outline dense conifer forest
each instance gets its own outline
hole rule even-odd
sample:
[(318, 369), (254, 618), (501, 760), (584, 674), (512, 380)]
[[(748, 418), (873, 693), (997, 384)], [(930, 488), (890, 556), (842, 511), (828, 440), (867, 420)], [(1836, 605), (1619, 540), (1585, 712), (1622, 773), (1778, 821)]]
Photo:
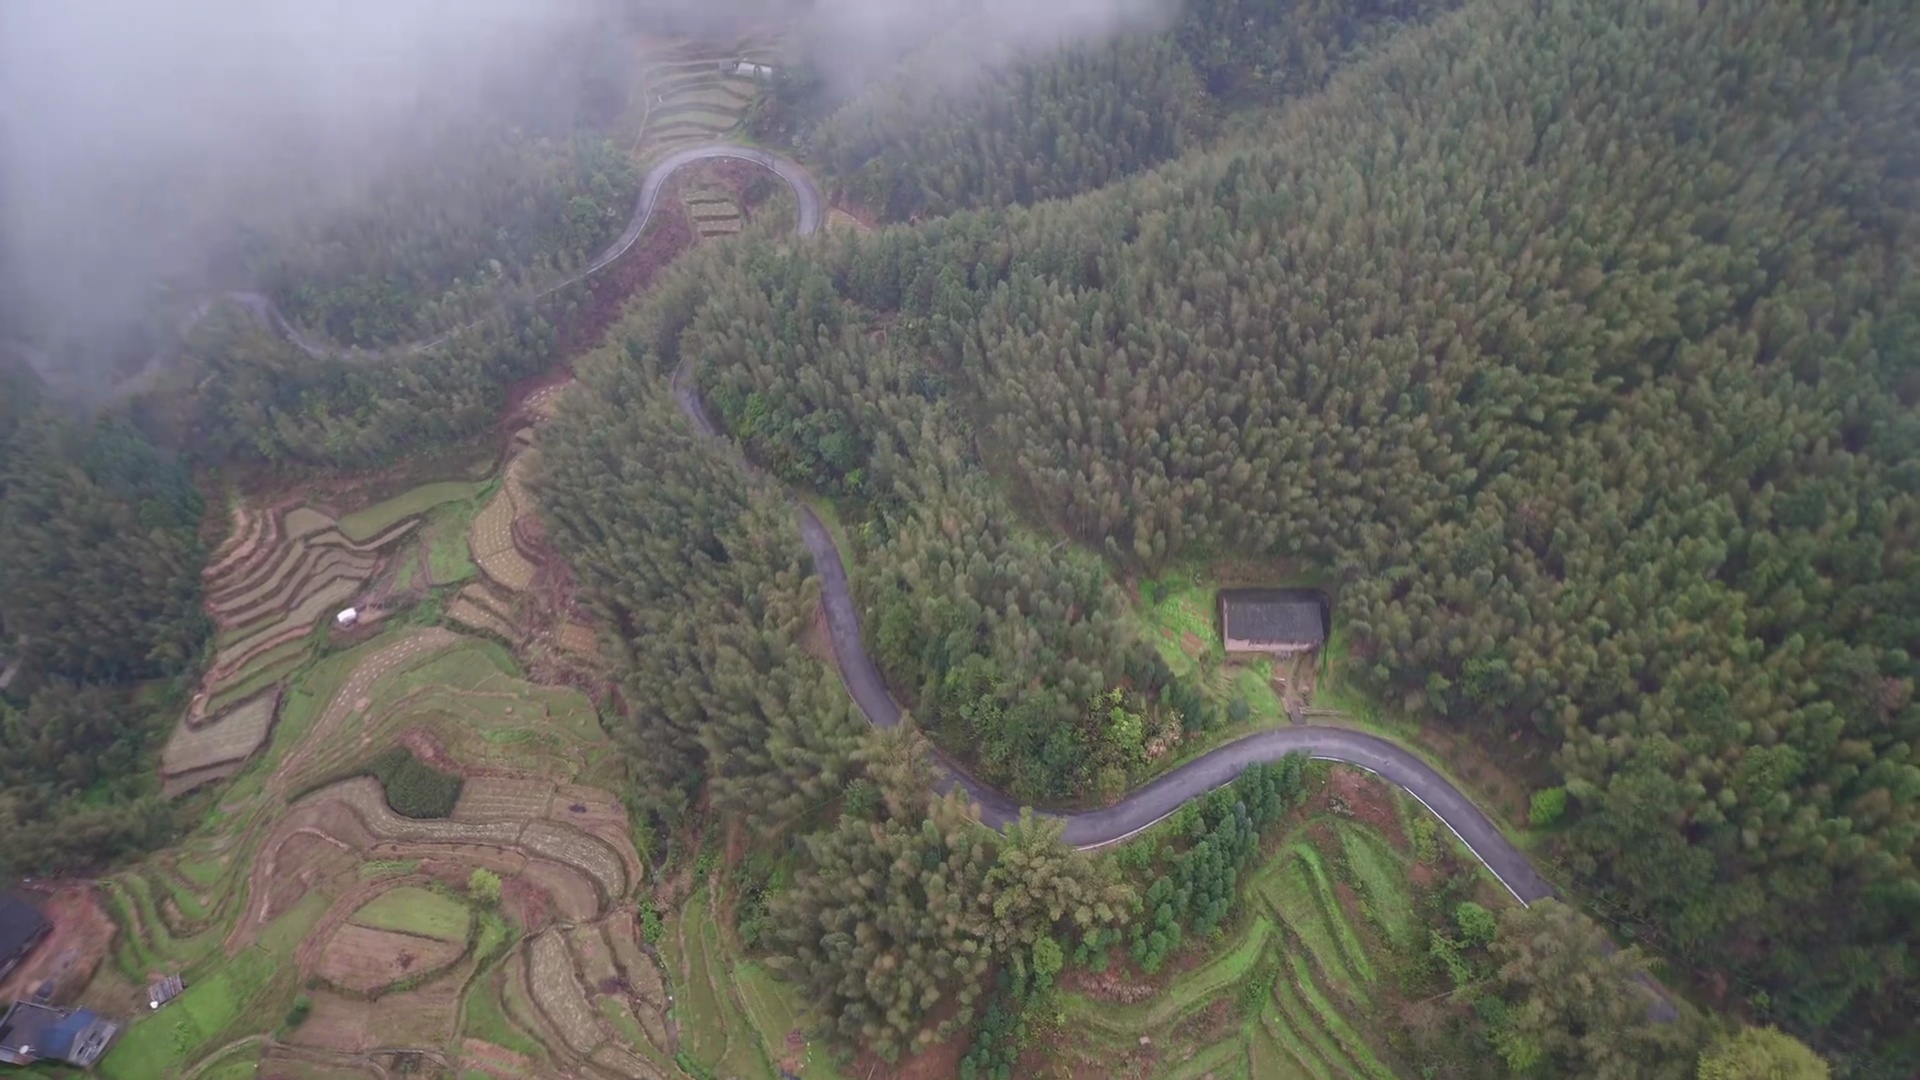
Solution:
[[(941, 755), (1027, 804), (1106, 804), (1236, 720), (1142, 635), (1127, 587), (1168, 570), (1226, 560), (1314, 569), (1335, 592), (1343, 674), (1385, 712), (1549, 764), (1560, 807), (1534, 852), (1578, 891), (1495, 915), (1453, 881), (1438, 887), (1420, 971), (1450, 1008), (1399, 1033), (1438, 1077), (1825, 1077), (1791, 1032), (1852, 1077), (1902, 1077), (1919, 1064), (1920, 644), (1920, 21), (1890, 4), (1527, 0), (1190, 0), (1166, 29), (1011, 57), (959, 87), (898, 75), (847, 101), (827, 101), (816, 73), (785, 69), (750, 115), (879, 227), (796, 240), (761, 225), (682, 255), (601, 333), (584, 285), (529, 299), (620, 230), (637, 172), (607, 131), (621, 95), (611, 36), (528, 59), (575, 73), (500, 123), (453, 130), (339, 217), (281, 222), (246, 239), (243, 260), (294, 323), (337, 345), (379, 348), (460, 327), (433, 350), (372, 362), (307, 348), (238, 309), (200, 319), (157, 385), (130, 404), (83, 417), (40, 401), (25, 377), (0, 387), (0, 726), (0, 869), (45, 874), (165, 844), (175, 825), (144, 767), (204, 658), (202, 488), (235, 466), (294, 474), (375, 468), (485, 431), (515, 382), (570, 362), (578, 383), (540, 434), (532, 479), (544, 530), (613, 651), (606, 728), (628, 760), (636, 836), (767, 839), (780, 864), (730, 863), (737, 939), (813, 1001), (841, 1046), (890, 1060), (960, 1037), (963, 1077), (1016, 1076), (1026, 1032), (1066, 970), (1154, 974), (1246, 917), (1247, 882), (1325, 775), (1299, 756), (1251, 769), (1109, 854), (1076, 850), (1034, 816), (994, 833), (933, 771)], [(816, 617), (822, 584), (795, 523), (795, 495), (820, 507), (839, 537), (868, 648), (909, 717), (874, 731), (847, 695)], [(1646, 992), (1654, 974), (1713, 990), (1713, 1010)], [(675, 394), (701, 394), (728, 438), (697, 431)], [(1576, 907), (1612, 914), (1624, 948)]]
[(145, 755), (187, 697), (184, 682), (211, 627), (199, 608), (201, 497), (179, 460), (159, 449), (122, 417), (77, 420), (40, 401), (32, 377), (6, 371), (0, 387), (0, 540), (8, 555), (0, 561), (0, 672), (6, 676), (0, 703), (0, 871), (54, 872), (146, 848), (164, 839), (172, 826), (166, 806), (152, 796)]
[[(749, 455), (783, 478), (844, 499), (877, 654), (934, 736), (1029, 796), (1091, 796), (1136, 729), (1091, 707), (1104, 688), (1133, 685), (1143, 714), (1180, 711), (1109, 617), (1088, 557), (1126, 571), (1230, 553), (1303, 559), (1334, 569), (1357, 674), (1390, 707), (1449, 725), (1553, 745), (1573, 807), (1559, 851), (1571, 868), (1681, 962), (1736, 972), (1790, 1026), (1857, 1050), (1906, 1032), (1916, 999), (1916, 679), (1915, 418), (1916, 36), (1901, 12), (1857, 5), (1592, 6), (1488, 2), (1393, 39), (1253, 135), (1075, 200), (950, 216), (907, 230), (694, 260), (644, 302), (624, 351), (548, 441), (560, 458), (649, 426), (586, 409), (626, 410), (683, 359)], [(604, 485), (645, 462), (645, 483), (711, 506), (694, 452), (609, 458), (548, 480), (558, 506), (632, 506)], [(554, 514), (576, 564), (613, 571), (641, 549), (690, 541), (605, 523)], [(1023, 202), (1020, 187), (954, 183), (973, 203)], [(1007, 493), (1026, 493), (1047, 520), (1020, 522)]]
[(254, 274), (292, 322), (344, 345), (376, 348), (419, 339), (466, 324), (498, 307), (502, 291), (541, 287), (565, 277), (620, 232), (631, 212), (635, 167), (619, 147), (603, 137), (542, 138), (492, 124), (441, 133), (418, 151), (423, 163), (393, 175), (356, 200), (350, 213), (311, 222), (305, 230), (274, 240)]

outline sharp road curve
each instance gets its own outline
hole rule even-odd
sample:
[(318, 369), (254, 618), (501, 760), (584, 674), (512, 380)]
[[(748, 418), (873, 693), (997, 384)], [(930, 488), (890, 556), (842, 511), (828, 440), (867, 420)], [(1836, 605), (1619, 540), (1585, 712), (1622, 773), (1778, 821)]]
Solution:
[[(1348, 729), (1302, 726), (1260, 732), (1219, 748), (1158, 777), (1111, 806), (1087, 811), (1045, 813), (1063, 820), (1065, 840), (1082, 849), (1096, 849), (1124, 840), (1173, 813), (1181, 805), (1233, 780), (1244, 768), (1297, 753), (1360, 767), (1404, 789), (1429, 808), (1524, 905), (1554, 895), (1553, 888), (1475, 804), (1416, 755), (1384, 739)], [(837, 667), (851, 697), (873, 724), (895, 727), (904, 714), (864, 646), (843, 558), (827, 529), (809, 508), (799, 507), (801, 533), (823, 582), (823, 600)], [(710, 144), (682, 149), (655, 162), (643, 177), (631, 219), (621, 235), (577, 273), (539, 291), (542, 296), (579, 281), (615, 263), (635, 245), (649, 223), (668, 182), (677, 170), (699, 161), (723, 159), (747, 161), (773, 171), (795, 193), (798, 234), (816, 233), (823, 222), (825, 201), (814, 179), (795, 162), (762, 150), (730, 144)], [(333, 348), (314, 340), (288, 322), (264, 294), (237, 291), (212, 298), (193, 309), (178, 327), (183, 336), (222, 299), (234, 302), (312, 355), (338, 355), (370, 360), (422, 353), (447, 340), (458, 330), (380, 353)], [(948, 788), (964, 787), (988, 824), (999, 828), (1019, 817), (1019, 804), (940, 754)], [(716, 439), (724, 434), (683, 369), (674, 372), (673, 389), (680, 406), (699, 429)]]
[[(1554, 895), (1553, 888), (1471, 800), (1412, 752), (1384, 739), (1343, 728), (1300, 726), (1260, 732), (1217, 749), (1156, 778), (1109, 807), (1077, 812), (1042, 812), (1064, 821), (1064, 840), (1081, 849), (1096, 849), (1124, 840), (1168, 816), (1185, 803), (1233, 780), (1243, 769), (1297, 752), (1362, 768), (1409, 792), (1439, 818), (1524, 905)], [(884, 728), (897, 725), (904, 714), (864, 646), (842, 554), (817, 514), (803, 505), (797, 510), (802, 534), (823, 583), (822, 595), (836, 664), (848, 692), (871, 723)], [(639, 206), (644, 213), (674, 167), (709, 156), (735, 156), (768, 167), (793, 188), (799, 208), (798, 233), (813, 233), (821, 221), (819, 189), (797, 164), (763, 151), (719, 153), (712, 146), (686, 150), (662, 161), (645, 179)], [(1019, 817), (1020, 803), (975, 777), (938, 750), (948, 787), (963, 787), (980, 810), (982, 821), (998, 829)], [(675, 371), (672, 386), (677, 402), (699, 430), (715, 438), (724, 434), (684, 368)], [(616, 246), (622, 252), (634, 242), (645, 222), (641, 212)]]

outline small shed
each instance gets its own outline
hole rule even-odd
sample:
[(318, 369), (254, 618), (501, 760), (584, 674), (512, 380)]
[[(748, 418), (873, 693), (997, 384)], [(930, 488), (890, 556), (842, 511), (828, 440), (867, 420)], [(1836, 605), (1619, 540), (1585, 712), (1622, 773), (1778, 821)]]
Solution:
[(184, 991), (184, 982), (182, 976), (173, 973), (150, 984), (149, 991), (149, 1008), (155, 1010), (177, 997)]
[(40, 910), (23, 896), (9, 892), (0, 895), (0, 979), (4, 979), (50, 932), (51, 924)]
[(1327, 612), (1324, 598), (1313, 591), (1286, 589), (1235, 589), (1220, 591), (1217, 596), (1224, 648), (1227, 653), (1254, 653), (1278, 656), (1291, 656), (1312, 651), (1324, 644), (1327, 634)]
[(338, 612), (335, 618), (335, 626), (339, 629), (346, 629), (355, 626), (359, 619), (359, 614), (356, 608), (349, 607)]

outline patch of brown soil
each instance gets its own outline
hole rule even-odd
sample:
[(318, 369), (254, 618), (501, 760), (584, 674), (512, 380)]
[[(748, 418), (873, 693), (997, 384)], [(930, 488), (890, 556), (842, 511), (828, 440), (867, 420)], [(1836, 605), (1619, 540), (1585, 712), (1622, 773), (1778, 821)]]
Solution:
[(1197, 1049), (1223, 1040), (1227, 1032), (1239, 1026), (1234, 1001), (1223, 997), (1215, 1000), (1199, 1012), (1178, 1024), (1172, 1034), (1179, 1041), (1190, 1041)]
[(531, 934), (547, 926), (551, 921), (552, 904), (549, 895), (532, 882), (516, 876), (502, 882), (502, 908), (513, 921), (519, 925), (524, 933)]
[[(355, 875), (359, 859), (352, 846), (320, 829), (302, 828), (269, 841), (269, 847), (256, 861), (249, 895), (257, 898), (247, 915), (237, 922), (227, 942), (230, 954), (251, 941), (253, 935), (279, 915), (291, 909), (323, 882), (331, 883)], [(288, 872), (278, 872), (278, 867), (286, 867)]]
[(340, 926), (327, 940), (312, 972), (341, 988), (363, 993), (389, 986), (404, 979), (437, 971), (454, 963), (465, 951), (465, 941), (447, 941), (349, 924)]
[(103, 910), (92, 885), (76, 883), (25, 889), (33, 903), (41, 909), (51, 926), (49, 933), (6, 979), (0, 981), (0, 1002), (29, 997), (45, 980), (55, 980), (54, 1001), (65, 1001), (87, 984), (110, 948), (117, 927)]
[(353, 914), (380, 894), (402, 884), (421, 882), (417, 877), (405, 876), (363, 881), (357, 879), (332, 897), (330, 907), (295, 949), (294, 958), (297, 969), (304, 973), (317, 970), (323, 961), (326, 948), (338, 930), (343, 929)]
[(1416, 890), (1424, 891), (1432, 887), (1440, 878), (1440, 874), (1437, 868), (1430, 863), (1413, 860), (1409, 862), (1408, 871), (1409, 881)]
[(843, 199), (832, 206), (830, 212), (843, 214), (854, 222), (860, 232), (870, 232), (881, 226), (878, 215), (875, 211), (851, 200)]
[(1130, 980), (1121, 965), (1110, 963), (1106, 971), (1095, 973), (1079, 967), (1069, 968), (1061, 977), (1061, 986), (1068, 991), (1080, 993), (1095, 1000), (1117, 1004), (1132, 1004), (1147, 1000), (1159, 993), (1159, 988), (1148, 982)]
[(535, 1069), (534, 1063), (525, 1056), (498, 1045), (467, 1037), (460, 1045), (460, 1067), (484, 1072), (498, 1080), (515, 1080), (534, 1075)]
[(588, 297), (570, 312), (556, 315), (560, 339), (555, 351), (561, 355), (576, 355), (599, 344), (608, 326), (618, 317), (628, 296), (649, 285), (658, 274), (693, 243), (694, 235), (689, 216), (681, 204), (679, 189), (683, 177), (677, 174), (664, 186), (647, 230), (636, 244), (616, 262), (585, 281)]
[(1393, 790), (1373, 775), (1352, 768), (1336, 767), (1331, 772), (1325, 794), (1335, 811), (1343, 805), (1353, 818), (1373, 828), (1389, 840), (1399, 851), (1409, 850), (1408, 841), (1402, 828)]
[(599, 894), (593, 881), (584, 874), (568, 866), (542, 859), (530, 858), (519, 879), (548, 895), (552, 910), (562, 922), (580, 922), (594, 919), (599, 914), (600, 906)]
[(835, 664), (832, 648), (831, 637), (826, 616), (825, 605), (816, 603), (814, 615), (803, 635), (801, 643), (804, 651), (809, 655), (827, 665)]

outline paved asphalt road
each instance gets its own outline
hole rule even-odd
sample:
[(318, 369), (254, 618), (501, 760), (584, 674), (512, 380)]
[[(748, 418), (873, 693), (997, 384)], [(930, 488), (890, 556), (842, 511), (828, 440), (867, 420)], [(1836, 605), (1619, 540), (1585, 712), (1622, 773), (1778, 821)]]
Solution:
[[(1095, 810), (1052, 814), (1064, 820), (1066, 841), (1087, 850), (1118, 842), (1173, 813), (1183, 803), (1228, 783), (1246, 767), (1297, 752), (1361, 767), (1405, 789), (1435, 813), (1523, 904), (1553, 895), (1553, 889), (1472, 802), (1411, 752), (1371, 735), (1340, 728), (1292, 727), (1261, 732), (1217, 749), (1154, 780), (1113, 805)], [(898, 724), (903, 713), (864, 646), (842, 556), (828, 531), (809, 508), (798, 510), (803, 537), (823, 581), (823, 599), (837, 664), (849, 693), (872, 723), (886, 728)], [(818, 186), (800, 165), (757, 148), (710, 143), (680, 150), (656, 162), (643, 177), (631, 218), (623, 233), (579, 272), (542, 290), (543, 296), (607, 268), (633, 247), (651, 220), (667, 181), (681, 168), (700, 160), (740, 159), (767, 168), (790, 186), (796, 197), (798, 234), (817, 232), (823, 220), (824, 200)], [(987, 824), (999, 828), (1018, 817), (1019, 803), (971, 775), (942, 754), (948, 787), (965, 787)], [(292, 327), (266, 296), (255, 291), (223, 294), (311, 354), (334, 352)], [(683, 370), (674, 372), (673, 389), (679, 404), (701, 431), (717, 437), (721, 430)], [(353, 350), (345, 354), (370, 359), (423, 352), (451, 337), (452, 332), (381, 353)], [(179, 327), (182, 336), (214, 307), (211, 300), (196, 307)]]
[[(649, 224), (668, 179), (681, 168), (698, 161), (724, 159), (745, 161), (770, 169), (794, 191), (796, 202), (797, 232), (807, 235), (818, 230), (824, 218), (825, 199), (812, 177), (795, 162), (755, 148), (723, 143), (714, 143), (680, 149), (654, 163), (644, 175), (625, 231), (575, 274), (532, 293), (531, 300), (543, 297), (584, 279), (612, 265), (632, 248)], [(433, 348), (477, 323), (470, 323), (422, 340), (381, 350), (334, 347), (317, 340), (289, 322), (266, 294), (250, 291), (230, 291), (206, 298), (189, 311), (175, 327), (181, 339), (223, 302), (239, 306), (259, 323), (280, 333), (309, 356), (332, 356), (369, 361), (417, 355)], [(178, 350), (171, 345), (156, 352), (139, 371), (104, 393), (108, 399), (124, 398), (148, 388), (161, 372), (170, 366)], [(37, 355), (26, 343), (0, 343), (36, 359)], [(45, 360), (34, 365), (46, 380), (54, 369)]]

